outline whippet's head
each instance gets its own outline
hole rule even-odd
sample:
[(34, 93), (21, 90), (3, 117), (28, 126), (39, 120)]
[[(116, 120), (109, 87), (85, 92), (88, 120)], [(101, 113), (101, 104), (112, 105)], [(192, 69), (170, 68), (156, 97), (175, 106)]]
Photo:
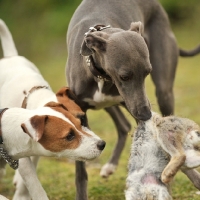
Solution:
[(124, 101), (126, 106), (129, 111), (136, 119), (141, 120), (147, 120), (151, 117), (150, 106), (149, 102), (146, 96), (145, 89), (144, 81), (146, 77), (151, 71), (152, 68), (150, 62), (148, 49), (144, 39), (142, 36), (143, 30), (143, 26), (141, 22), (135, 22), (137, 23), (132, 23), (130, 29), (126, 31), (118, 28), (108, 28), (101, 31), (96, 31), (87, 33), (84, 39), (81, 49), (81, 54), (84, 56), (91, 56), (96, 66), (110, 76), (110, 77), (117, 88), (120, 95)]

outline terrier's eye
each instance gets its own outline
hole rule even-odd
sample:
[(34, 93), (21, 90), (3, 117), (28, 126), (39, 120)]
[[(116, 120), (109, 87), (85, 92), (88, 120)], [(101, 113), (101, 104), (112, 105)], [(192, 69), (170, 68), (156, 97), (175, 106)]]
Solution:
[(73, 130), (71, 130), (66, 137), (66, 140), (71, 141), (75, 138), (75, 134)]

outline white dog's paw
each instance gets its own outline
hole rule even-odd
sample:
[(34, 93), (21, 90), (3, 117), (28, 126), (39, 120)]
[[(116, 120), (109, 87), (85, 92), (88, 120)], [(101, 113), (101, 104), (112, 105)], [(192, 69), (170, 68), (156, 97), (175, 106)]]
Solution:
[(101, 168), (100, 175), (101, 177), (106, 178), (112, 174), (113, 174), (116, 169), (117, 166), (109, 163), (107, 163)]
[(0, 200), (10, 200), (5, 197), (4, 196), (0, 195)]
[(4, 177), (6, 173), (6, 169), (4, 168), (0, 168), (0, 180)]

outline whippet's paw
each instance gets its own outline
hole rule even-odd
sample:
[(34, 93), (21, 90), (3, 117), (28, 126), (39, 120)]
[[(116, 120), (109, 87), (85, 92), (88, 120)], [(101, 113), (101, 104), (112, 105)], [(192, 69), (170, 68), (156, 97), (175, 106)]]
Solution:
[(117, 166), (113, 164), (109, 163), (107, 163), (101, 168), (100, 175), (101, 177), (106, 178), (110, 176), (112, 174), (113, 174), (116, 169)]
[(162, 182), (167, 184), (167, 183), (171, 182), (177, 171), (174, 171), (169, 168), (165, 168), (167, 169), (164, 169), (163, 173), (162, 171), (161, 180)]

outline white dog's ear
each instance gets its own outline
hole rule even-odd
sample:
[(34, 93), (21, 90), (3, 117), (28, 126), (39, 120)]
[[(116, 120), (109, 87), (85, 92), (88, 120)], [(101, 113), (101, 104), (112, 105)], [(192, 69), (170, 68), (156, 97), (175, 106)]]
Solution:
[(140, 34), (141, 35), (143, 35), (144, 29), (142, 22), (138, 21), (139, 22), (132, 22), (129, 30), (132, 31), (134, 31)]
[(105, 39), (104, 38), (91, 33), (90, 33), (86, 35), (82, 44), (80, 52), (81, 55), (86, 56), (92, 55), (95, 51), (105, 51), (106, 49), (106, 45), (107, 43)]
[(38, 141), (40, 140), (44, 132), (45, 124), (48, 119), (48, 116), (47, 115), (43, 115), (39, 116), (40, 115), (36, 115), (32, 117), (29, 120), (24, 123), (21, 124), (21, 126), (22, 130), (26, 133), (32, 138), (34, 139), (32, 140)]

